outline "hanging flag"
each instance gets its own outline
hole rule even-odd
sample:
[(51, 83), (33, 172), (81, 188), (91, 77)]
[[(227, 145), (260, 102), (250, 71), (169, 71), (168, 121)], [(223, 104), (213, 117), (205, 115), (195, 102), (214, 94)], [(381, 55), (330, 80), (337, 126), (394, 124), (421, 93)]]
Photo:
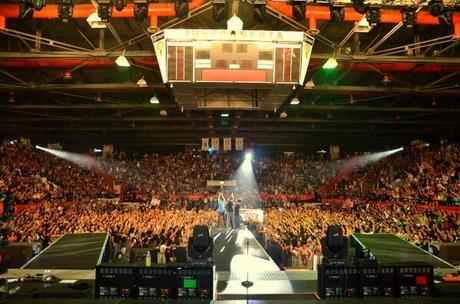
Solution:
[(215, 151), (219, 151), (219, 138), (212, 138), (211, 141), (211, 145), (213, 150)]
[(203, 151), (207, 151), (209, 148), (209, 138), (202, 138), (202, 146), (201, 150)]
[(224, 138), (224, 151), (231, 151), (232, 149), (231, 138)]
[(336, 160), (340, 159), (340, 147), (337, 145), (330, 145), (330, 155), (332, 160)]
[(244, 149), (244, 139), (242, 138), (235, 138), (235, 150), (238, 151), (243, 151)]

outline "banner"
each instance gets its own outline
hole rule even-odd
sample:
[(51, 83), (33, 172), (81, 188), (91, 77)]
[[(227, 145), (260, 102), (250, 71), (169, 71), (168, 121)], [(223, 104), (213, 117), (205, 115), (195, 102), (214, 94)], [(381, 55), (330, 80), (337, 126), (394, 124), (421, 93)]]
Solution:
[(163, 31), (162, 31), (151, 36), (152, 41), (154, 48), (156, 57), (160, 68), (160, 72), (164, 83), (166, 83), (168, 79), (167, 70), (166, 68), (167, 64), (167, 53), (165, 35)]
[(238, 151), (243, 151), (244, 149), (244, 139), (242, 138), (235, 138), (235, 150)]
[(337, 145), (330, 145), (330, 152), (331, 160), (339, 160), (340, 158), (340, 147)]
[(108, 157), (112, 156), (114, 149), (112, 144), (105, 144), (103, 145), (102, 154), (103, 152), (103, 157), (107, 158)]
[(224, 138), (224, 151), (231, 151), (232, 149), (232, 142), (231, 138)]
[(212, 146), (211, 144), (213, 150), (218, 151), (219, 151), (220, 146), (219, 145), (219, 138), (212, 138), (211, 141)]
[(202, 146), (201, 150), (203, 151), (207, 151), (209, 148), (209, 138), (202, 138)]

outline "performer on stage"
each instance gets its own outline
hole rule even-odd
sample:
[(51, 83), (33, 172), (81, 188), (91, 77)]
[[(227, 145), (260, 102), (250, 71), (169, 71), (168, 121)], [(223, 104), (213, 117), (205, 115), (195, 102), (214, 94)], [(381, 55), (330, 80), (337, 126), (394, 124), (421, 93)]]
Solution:
[(226, 200), (222, 192), (219, 192), (218, 199), (217, 210), (218, 216), (217, 223), (218, 227), (225, 227), (225, 212)]
[(233, 217), (234, 229), (239, 229), (240, 227), (240, 209), (241, 199), (238, 199), (233, 207)]
[(227, 202), (225, 209), (226, 213), (226, 228), (228, 229), (232, 229), (234, 228), (233, 217), (233, 213), (234, 197), (233, 192)]

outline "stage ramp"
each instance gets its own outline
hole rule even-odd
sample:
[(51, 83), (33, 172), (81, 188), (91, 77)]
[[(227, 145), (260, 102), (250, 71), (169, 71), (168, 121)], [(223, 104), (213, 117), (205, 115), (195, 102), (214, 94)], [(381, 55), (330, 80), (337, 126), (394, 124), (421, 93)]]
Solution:
[(369, 249), (370, 253), (375, 257), (381, 266), (388, 266), (399, 265), (397, 266), (412, 265), (415, 263), (421, 263), (433, 266), (434, 269), (454, 269), (454, 266), (449, 263), (403, 239), (393, 234), (379, 233), (373, 233), (369, 234), (365, 233), (354, 233), (352, 236), (352, 244), (356, 245), (360, 247)]
[(65, 234), (57, 239), (53, 243), (23, 266), (22, 269), (77, 269), (81, 270), (88, 269), (93, 269), (107, 257), (109, 234), (107, 233), (85, 233), (83, 234)]

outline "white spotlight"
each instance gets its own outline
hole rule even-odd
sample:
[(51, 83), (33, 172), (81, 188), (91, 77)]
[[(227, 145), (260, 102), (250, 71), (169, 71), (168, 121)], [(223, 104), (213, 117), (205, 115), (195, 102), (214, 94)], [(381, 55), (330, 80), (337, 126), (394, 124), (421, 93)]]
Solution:
[(290, 105), (296, 105), (300, 104), (300, 100), (296, 97), (295, 97), (291, 100)]
[(108, 25), (104, 22), (102, 20), (98, 15), (96, 11), (95, 13), (92, 14), (86, 19), (91, 28), (95, 29), (106, 28), (107, 26)]
[(137, 86), (140, 87), (148, 87), (148, 85), (144, 78), (144, 76), (142, 76), (142, 78), (137, 81)]
[(245, 161), (249, 161), (249, 162), (251, 161), (253, 156), (251, 152), (246, 152), (245, 157)]

